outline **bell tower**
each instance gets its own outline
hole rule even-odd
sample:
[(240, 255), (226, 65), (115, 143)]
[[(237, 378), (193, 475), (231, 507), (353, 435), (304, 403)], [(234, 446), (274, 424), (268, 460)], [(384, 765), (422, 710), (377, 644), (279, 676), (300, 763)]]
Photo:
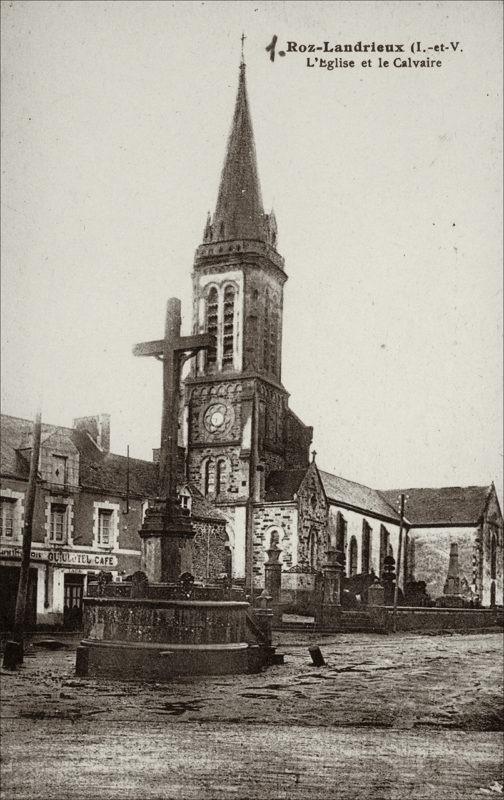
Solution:
[(288, 394), (281, 382), (281, 360), (283, 287), (287, 279), (283, 259), (277, 250), (277, 227), (274, 213), (264, 213), (245, 75), (246, 69), (242, 58), (235, 106), (214, 214), (208, 214), (201, 244), (196, 250), (193, 273), (193, 334), (210, 332), (215, 336), (216, 347), (198, 355), (185, 382), (187, 411), (186, 478), (227, 516), (234, 531), (234, 574), (238, 577), (245, 572), (246, 526), (250, 527), (250, 503), (263, 500), (264, 478), (269, 470), (308, 465), (311, 433), (288, 409)]

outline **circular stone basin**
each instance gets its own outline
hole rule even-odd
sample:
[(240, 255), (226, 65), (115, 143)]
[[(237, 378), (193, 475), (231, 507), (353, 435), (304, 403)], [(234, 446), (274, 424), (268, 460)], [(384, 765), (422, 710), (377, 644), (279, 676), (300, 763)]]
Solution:
[(147, 598), (102, 597), (84, 598), (84, 638), (77, 654), (77, 671), (79, 675), (100, 676), (115, 676), (127, 679), (165, 680), (176, 675), (252, 673), (271, 661), (272, 648), (265, 643), (254, 641), (247, 624), (248, 603), (239, 601), (193, 600), (166, 600)]

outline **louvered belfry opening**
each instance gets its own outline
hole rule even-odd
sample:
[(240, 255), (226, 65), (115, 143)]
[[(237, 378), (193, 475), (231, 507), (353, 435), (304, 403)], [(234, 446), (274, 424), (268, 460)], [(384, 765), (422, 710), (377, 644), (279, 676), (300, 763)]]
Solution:
[(235, 305), (235, 290), (231, 285), (225, 288), (224, 297), (223, 330), (223, 348), (222, 365), (223, 369), (232, 369), (234, 358), (234, 327)]

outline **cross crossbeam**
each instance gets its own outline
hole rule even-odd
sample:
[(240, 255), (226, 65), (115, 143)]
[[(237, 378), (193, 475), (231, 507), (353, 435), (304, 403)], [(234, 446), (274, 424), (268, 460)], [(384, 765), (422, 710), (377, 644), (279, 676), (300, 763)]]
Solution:
[[(198, 352), (215, 346), (215, 337), (211, 334), (205, 333), (203, 334), (179, 337), (174, 340), (171, 346), (177, 352), (185, 352), (190, 351), (195, 354)], [(141, 357), (144, 356), (163, 356), (166, 339), (161, 340), (155, 340), (138, 344), (133, 347), (133, 355)]]

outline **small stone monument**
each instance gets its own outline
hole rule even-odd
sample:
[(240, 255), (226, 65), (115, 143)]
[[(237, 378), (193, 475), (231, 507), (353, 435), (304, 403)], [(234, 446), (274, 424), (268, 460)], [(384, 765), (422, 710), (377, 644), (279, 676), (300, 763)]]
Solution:
[(322, 601), (318, 611), (316, 620), (317, 624), (324, 626), (337, 624), (340, 621), (342, 612), (341, 605), (342, 578), (344, 569), (343, 564), (342, 553), (330, 544), (326, 552), (326, 561), (322, 568), (323, 579), (322, 588)]

